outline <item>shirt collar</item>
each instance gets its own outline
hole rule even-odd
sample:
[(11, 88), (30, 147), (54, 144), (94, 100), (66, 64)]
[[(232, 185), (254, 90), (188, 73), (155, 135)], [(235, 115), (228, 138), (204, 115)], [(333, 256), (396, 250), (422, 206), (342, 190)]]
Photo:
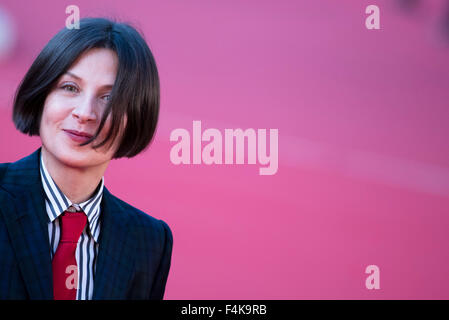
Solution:
[(72, 203), (59, 188), (53, 180), (46, 168), (41, 153), (40, 162), (40, 174), (42, 183), (46, 197), (46, 210), (51, 222), (52, 222), (57, 218), (72, 205), (76, 208), (78, 206), (83, 210), (87, 217), (90, 231), (96, 242), (98, 242), (99, 230), (99, 224), (100, 206), (102, 198), (104, 185), (104, 177), (102, 177), (101, 181), (94, 194), (91, 198), (84, 202), (77, 204)]

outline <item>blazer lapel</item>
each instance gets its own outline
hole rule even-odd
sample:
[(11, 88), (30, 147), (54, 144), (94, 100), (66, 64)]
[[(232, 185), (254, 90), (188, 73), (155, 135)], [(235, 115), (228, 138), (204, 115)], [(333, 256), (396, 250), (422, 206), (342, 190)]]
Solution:
[(95, 274), (93, 300), (112, 299), (125, 299), (127, 286), (130, 283), (134, 269), (133, 250), (135, 243), (132, 238), (128, 229), (128, 225), (130, 218), (126, 211), (122, 206), (108, 190), (104, 187), (100, 215), (101, 223), (100, 227), (99, 248), (99, 254)]
[(39, 164), (40, 148), (33, 154), (14, 163), (10, 164), (3, 178), (2, 186), (5, 191), (0, 192), (1, 213), (3, 213), (13, 249), (16, 255), (18, 264), (30, 299), (53, 299), (52, 278), (52, 272), (49, 241), (48, 236), (48, 217), (45, 211), (45, 196), (40, 179)]

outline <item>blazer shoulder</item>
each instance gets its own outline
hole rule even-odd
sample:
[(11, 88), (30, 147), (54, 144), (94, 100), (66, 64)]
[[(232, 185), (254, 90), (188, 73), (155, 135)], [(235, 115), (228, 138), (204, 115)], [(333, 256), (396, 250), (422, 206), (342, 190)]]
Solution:
[(2, 188), (3, 182), (3, 178), (5, 175), (8, 168), (10, 164), (11, 163), (0, 163), (0, 188)]
[(11, 190), (22, 189), (34, 185), (40, 180), (39, 166), (40, 148), (31, 154), (20, 159), (16, 161), (8, 163), (0, 163), (0, 188)]
[(4, 174), (5, 174), (7, 169), (10, 164), (11, 163), (0, 163), (0, 184), (1, 184)]
[(141, 229), (145, 232), (159, 233), (162, 238), (164, 238), (170, 242), (173, 242), (173, 237), (172, 232), (170, 228), (166, 222), (160, 219), (156, 218), (133, 206), (126, 202), (111, 194), (110, 195), (114, 200), (117, 206), (119, 206), (123, 212), (126, 212), (130, 219), (130, 223), (137, 229)]

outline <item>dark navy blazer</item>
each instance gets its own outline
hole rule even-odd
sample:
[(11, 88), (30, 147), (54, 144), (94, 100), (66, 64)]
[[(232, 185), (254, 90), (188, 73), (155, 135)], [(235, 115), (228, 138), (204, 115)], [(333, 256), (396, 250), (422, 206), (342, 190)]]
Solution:
[[(40, 148), (32, 154), (16, 162), (8, 164), (0, 164), (0, 299), (53, 299), (52, 270), (48, 232), (49, 219), (45, 209), (45, 195), (40, 178), (39, 166)], [(167, 279), (170, 267), (173, 241), (171, 230), (165, 222), (152, 217), (120, 200), (104, 188), (100, 215), (101, 227), (94, 285), (93, 299), (163, 299)]]

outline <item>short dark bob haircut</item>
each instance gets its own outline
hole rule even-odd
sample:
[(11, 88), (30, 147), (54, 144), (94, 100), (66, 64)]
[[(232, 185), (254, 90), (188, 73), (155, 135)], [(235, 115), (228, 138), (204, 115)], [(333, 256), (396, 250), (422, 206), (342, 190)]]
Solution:
[[(33, 63), (17, 89), (14, 99), (13, 120), (16, 127), (19, 131), (29, 135), (38, 135), (45, 99), (58, 80), (82, 54), (93, 48), (104, 48), (113, 50), (118, 55), (118, 68), (115, 82), (111, 93), (111, 97), (103, 114), (97, 131), (93, 137), (80, 145), (85, 145), (95, 140), (104, 126), (107, 117), (111, 113), (111, 127), (104, 140), (92, 147), (97, 148), (110, 141), (111, 145), (121, 132), (121, 140), (113, 158), (132, 157), (144, 150), (151, 142), (155, 134), (159, 114), (160, 94), (159, 76), (153, 55), (144, 39), (135, 28), (128, 24), (116, 22), (106, 18), (82, 18), (80, 22), (80, 29), (74, 29), (64, 28), (55, 35), (43, 49)], [(127, 118), (126, 127), (122, 128), (124, 116)]]

